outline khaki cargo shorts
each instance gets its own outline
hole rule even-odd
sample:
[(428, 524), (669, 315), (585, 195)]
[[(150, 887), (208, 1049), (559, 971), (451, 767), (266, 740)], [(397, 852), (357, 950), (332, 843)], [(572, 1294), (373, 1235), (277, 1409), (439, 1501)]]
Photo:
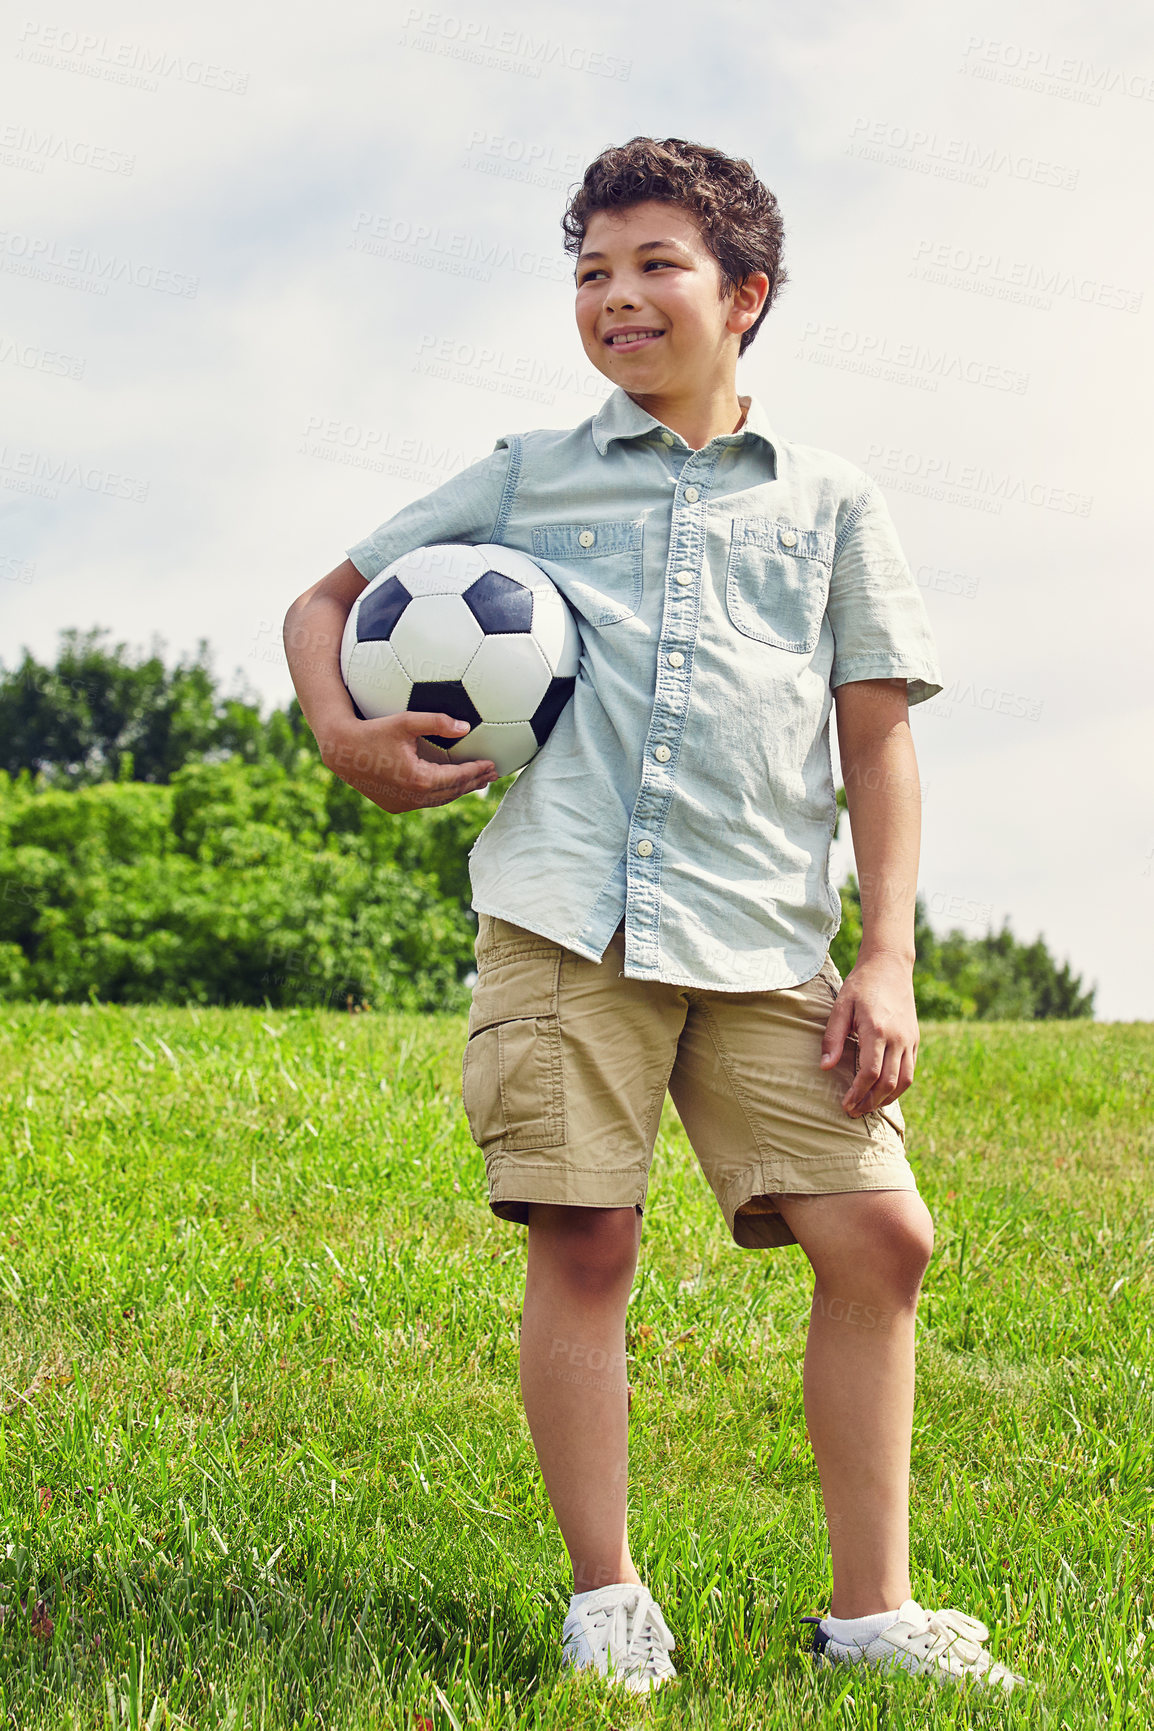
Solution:
[(667, 1089), (736, 1244), (754, 1250), (797, 1242), (773, 1200), (780, 1194), (917, 1189), (905, 1152), (905, 1126), (898, 1102), (854, 1119), (839, 1104), (855, 1073), (857, 1046), (850, 1041), (833, 1071), (819, 1070), (822, 1035), (843, 980), (829, 957), (813, 979), (790, 988), (746, 993), (700, 989), (624, 977), (624, 929), (619, 927), (599, 963), (584, 959), (556, 942), (481, 912), (475, 948), (477, 966), (462, 1073), (464, 1105), (473, 1136), (485, 1155), (491, 1209), (501, 1218), (527, 1225), (529, 1202), (643, 1209), (662, 1107)]

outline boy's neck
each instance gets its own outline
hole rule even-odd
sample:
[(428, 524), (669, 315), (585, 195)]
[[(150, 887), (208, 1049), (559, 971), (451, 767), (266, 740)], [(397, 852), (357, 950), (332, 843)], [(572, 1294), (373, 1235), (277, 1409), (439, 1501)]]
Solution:
[(704, 397), (673, 397), (628, 393), (637, 404), (671, 430), (679, 434), (694, 449), (700, 449), (714, 438), (738, 431), (744, 422), (751, 398), (738, 396), (735, 386), (731, 383)]

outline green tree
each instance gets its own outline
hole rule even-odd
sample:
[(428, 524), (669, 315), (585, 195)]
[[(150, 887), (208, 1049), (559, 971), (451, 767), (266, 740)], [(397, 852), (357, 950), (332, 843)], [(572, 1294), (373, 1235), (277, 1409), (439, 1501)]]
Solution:
[(295, 701), (266, 720), (250, 693), (222, 694), (212, 667), (207, 643), (202, 640), (194, 654), (166, 667), (160, 642), (147, 655), (131, 651), (125, 643), (109, 643), (106, 630), (63, 631), (55, 665), (41, 664), (27, 650), (13, 671), (0, 670), (0, 764), (12, 777), (26, 769), (59, 786), (80, 786), (117, 778), (164, 784), (185, 764), (198, 758), (235, 756), (250, 763), (270, 758), (288, 765), (300, 749), (312, 749), (312, 737)]
[[(411, 1008), (460, 1008), (474, 949), (467, 854), (514, 778), (495, 783), (487, 793), (397, 817), (383, 812), (324, 769), (296, 699), (265, 718), (249, 695), (220, 692), (205, 643), (169, 669), (158, 644), (144, 657), (96, 631), (63, 631), (55, 666), (42, 665), (26, 652), (18, 669), (0, 675), (0, 997), (84, 998), (93, 992), (110, 1001), (341, 1002), (349, 996)], [(1030, 945), (1019, 944), (1008, 928), (979, 937), (934, 933), (920, 897), (915, 909), (915, 997), (922, 1017), (989, 1018), (1089, 1017), (1095, 997), (1065, 963), (1059, 968), (1040, 936)], [(842, 922), (830, 951), (844, 977), (854, 965), (862, 937), (860, 897), (852, 874), (841, 888)], [(837, 788), (838, 823), (846, 807), (844, 788)]]
[[(915, 959), (913, 980), (918, 1016), (926, 1020), (958, 1019), (1004, 1020), (1065, 1019), (1092, 1016), (1095, 989), (1084, 990), (1080, 976), (1073, 975), (1067, 961), (1059, 968), (1040, 936), (1030, 946), (1018, 943), (1006, 922), (999, 933), (970, 938), (958, 928), (939, 936), (930, 924), (922, 896), (915, 903)], [(843, 924), (831, 945), (831, 954), (843, 977), (854, 964), (862, 936), (860, 893), (852, 873), (841, 888)]]

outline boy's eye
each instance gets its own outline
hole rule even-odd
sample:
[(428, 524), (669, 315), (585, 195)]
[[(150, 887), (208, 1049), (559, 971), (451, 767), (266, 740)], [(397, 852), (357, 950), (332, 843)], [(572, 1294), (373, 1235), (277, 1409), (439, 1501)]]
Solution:
[[(581, 286), (597, 277), (606, 274), (603, 268), (597, 267), (590, 267), (577, 278), (577, 286)], [(651, 259), (644, 262), (643, 270), (647, 271), (654, 267), (661, 268), (670, 267), (675, 268), (673, 259)]]

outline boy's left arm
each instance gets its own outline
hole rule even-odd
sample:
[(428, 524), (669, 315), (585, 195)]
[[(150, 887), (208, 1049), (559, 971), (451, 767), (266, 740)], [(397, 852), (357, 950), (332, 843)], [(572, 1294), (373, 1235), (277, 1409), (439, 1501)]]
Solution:
[(913, 990), (914, 918), (920, 843), (920, 783), (909, 721), (905, 678), (851, 681), (835, 687), (839, 748), (861, 898), (863, 937), (856, 963), (844, 981), (823, 1036), (821, 1067), (828, 1070), (838, 1063), (848, 1036), (857, 1038), (859, 1062), (855, 1079), (841, 1101), (848, 1114), (857, 1118), (896, 1099), (913, 1080), (919, 1037)]

